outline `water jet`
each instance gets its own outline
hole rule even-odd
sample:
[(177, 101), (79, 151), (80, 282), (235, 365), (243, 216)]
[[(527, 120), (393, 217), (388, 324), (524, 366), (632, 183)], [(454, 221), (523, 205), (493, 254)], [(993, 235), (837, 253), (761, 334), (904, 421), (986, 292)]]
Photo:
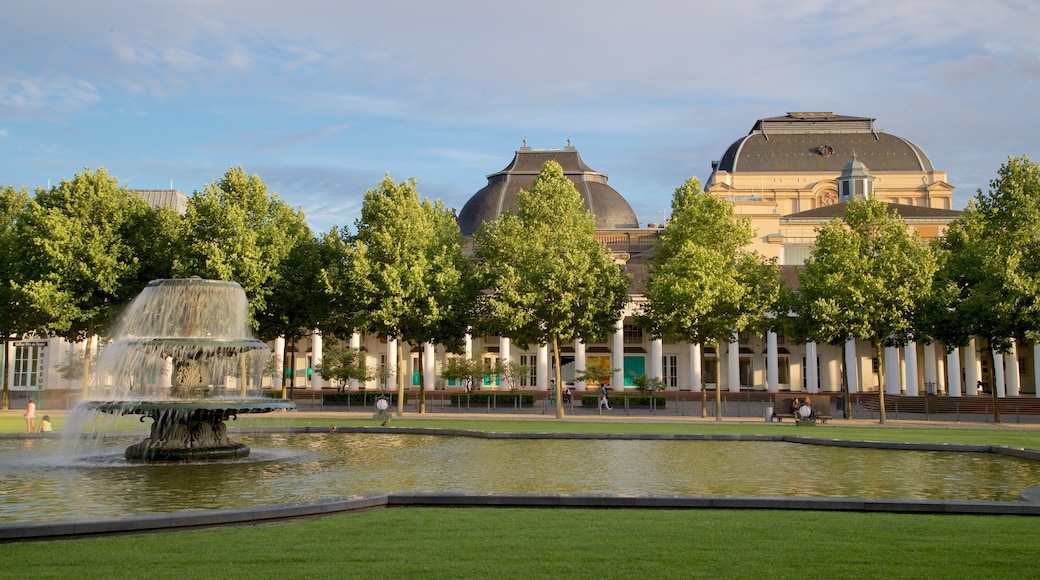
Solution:
[(153, 420), (148, 438), (125, 449), (125, 458), (132, 461), (174, 461), (240, 458), (249, 455), (249, 446), (229, 439), (226, 422), (244, 414), (296, 408), (292, 401), (264, 397), (259, 382), (272, 357), (266, 344), (251, 335), (248, 319), (248, 303), (242, 287), (234, 282), (196, 278), (153, 280), (129, 305), (113, 335), (113, 342), (100, 354), (88, 396), (76, 409), (115, 415), (139, 415), (142, 421)]

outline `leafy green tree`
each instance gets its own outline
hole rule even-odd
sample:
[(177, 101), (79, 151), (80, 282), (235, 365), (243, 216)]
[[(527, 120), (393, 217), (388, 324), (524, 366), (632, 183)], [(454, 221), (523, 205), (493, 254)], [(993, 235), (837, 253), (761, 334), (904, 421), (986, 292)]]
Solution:
[[(270, 291), (264, 308), (256, 313), (257, 335), (263, 340), (270, 341), (280, 336), (284, 337), (287, 349), (300, 338), (308, 336), (318, 328), (324, 337), (332, 338), (332, 334), (325, 331), (329, 296), (322, 278), (322, 271), (327, 259), (320, 240), (311, 236), (301, 235), (294, 240), (294, 244), (286, 256), (277, 266), (277, 274), (270, 284)], [(286, 369), (278, 369), (281, 373), (283, 397), (287, 396)], [(280, 353), (282, 361), (291, 361), (284, 351)]]
[[(675, 190), (672, 202), (672, 215), (661, 235), (655, 254), (649, 262), (645, 304), (640, 320), (653, 336), (672, 342), (713, 345), (717, 348), (715, 377), (721, 377), (721, 344), (729, 343), (739, 331), (764, 325), (768, 314), (775, 309), (779, 294), (779, 272), (774, 262), (744, 248), (751, 242), (753, 233), (748, 219), (736, 217), (731, 203), (702, 190), (699, 180), (692, 178)], [(721, 421), (721, 379), (716, 379), (716, 420)], [(706, 401), (706, 391), (702, 388), (702, 403)], [(706, 416), (706, 404), (702, 405), (702, 416)]]
[(27, 317), (28, 311), (24, 308), (25, 298), (14, 284), (18, 279), (18, 272), (22, 265), (15, 255), (17, 240), (16, 225), (28, 206), (30, 197), (27, 188), (18, 189), (4, 185), (0, 189), (0, 256), (2, 271), (0, 281), (0, 339), (3, 351), (0, 355), (3, 361), (2, 369), (3, 379), (0, 401), (0, 410), (7, 410), (9, 406), (9, 374), (8, 370), (10, 343), (24, 333), (37, 327), (35, 323)]
[[(999, 169), (997, 178), (991, 181), (988, 193), (979, 190), (964, 213), (952, 223), (938, 243), (938, 266), (934, 282), (934, 297), (927, 326), (935, 336), (951, 348), (965, 346), (974, 335), (984, 338), (991, 347), (989, 352), (1007, 353), (1013, 340), (1036, 343), (1040, 336), (1040, 230), (1040, 165), (1024, 157), (1010, 159)], [(995, 419), (999, 423), (999, 410), (994, 405)], [(996, 388), (990, 391), (996, 397)]]
[(935, 267), (934, 255), (920, 241), (916, 233), (911, 234), (900, 215), (888, 211), (889, 205), (876, 200), (854, 200), (847, 203), (845, 218), (830, 221), (821, 226), (810, 256), (799, 273), (800, 297), (797, 313), (804, 321), (806, 333), (810, 339), (823, 343), (842, 344), (851, 338), (870, 342), (880, 365), (879, 371), (881, 383), (879, 390), (880, 422), (886, 421), (884, 406), (885, 376), (883, 346), (901, 346), (917, 338), (917, 312), (928, 296)]
[[(345, 253), (338, 265), (345, 278), (330, 279), (332, 289), (340, 289), (337, 301), (349, 310), (340, 317), (345, 321), (352, 321), (357, 328), (402, 341), (444, 345), (455, 351), (461, 348), (473, 299), (472, 265), (462, 252), (463, 240), (453, 213), (439, 201), (420, 200), (415, 179), (396, 184), (388, 174), (376, 188), (365, 193), (360, 219), (356, 223), (357, 234), (342, 244)], [(403, 412), (404, 388), (403, 373), (398, 372), (398, 414)], [(424, 381), (420, 381), (420, 413), (425, 412)], [(399, 369), (403, 368), (403, 348), (399, 348)], [(343, 291), (350, 291), (354, 296), (343, 296)]]
[(490, 332), (511, 338), (521, 345), (536, 344), (551, 346), (555, 370), (556, 417), (562, 419), (564, 410), (560, 391), (562, 385), (559, 343), (579, 338), (591, 343), (599, 340), (614, 327), (628, 298), (628, 278), (614, 261), (608, 249), (594, 237), (595, 223), (571, 181), (565, 177), (562, 167), (554, 161), (547, 161), (529, 191), (519, 191), (514, 213), (504, 213), (495, 220), (484, 224), (474, 236), (478, 275), (482, 289), (480, 319)]
[(300, 243), (313, 237), (301, 210), (294, 209), (268, 190), (267, 185), (256, 175), (247, 175), (242, 167), (229, 169), (221, 179), (206, 186), (201, 193), (197, 192), (189, 199), (173, 268), (174, 275), (184, 277), (197, 276), (238, 282), (248, 296), (254, 327), (258, 326), (259, 315), (268, 309), (268, 301), (282, 282), (283, 264)]
[[(142, 287), (142, 278), (163, 274), (162, 255), (169, 255), (169, 237), (176, 223), (172, 217), (152, 208), (140, 197), (130, 192), (102, 168), (94, 172), (88, 170), (48, 190), (38, 190), (17, 223), (14, 255), (20, 266), (12, 287), (24, 297), (24, 313), (39, 329), (76, 341), (88, 339), (100, 333), (113, 317)], [(86, 348), (83, 377), (85, 394), (90, 375), (90, 351)]]
[(475, 385), (479, 385), (482, 380), (484, 375), (493, 373), (493, 370), (486, 368), (482, 354), (470, 359), (465, 359), (461, 357), (452, 357), (448, 358), (443, 367), (441, 373), (441, 377), (447, 380), (453, 380), (471, 388)]
[(376, 377), (367, 366), (365, 353), (361, 350), (344, 347), (337, 340), (326, 345), (323, 355), (322, 362), (318, 365), (316, 370), (320, 373), (323, 379), (338, 382), (338, 390), (342, 391), (348, 381), (353, 380), (365, 382)]

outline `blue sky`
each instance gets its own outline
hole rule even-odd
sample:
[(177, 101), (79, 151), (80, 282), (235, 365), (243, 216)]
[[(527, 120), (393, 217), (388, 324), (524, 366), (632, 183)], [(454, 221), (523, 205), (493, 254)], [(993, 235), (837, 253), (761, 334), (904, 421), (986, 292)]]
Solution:
[(956, 187), (954, 203), (959, 208), (992, 178), (1008, 156), (1027, 155), (1040, 162), (1040, 3), (1030, 0), (948, 2), (941, 0), (796, 0), (789, 2), (650, 0), (407, 1), (231, 0), (96, 0), (89, 2), (37, 0), (5, 4), (0, 34), (0, 184), (34, 189), (100, 166), (131, 188), (176, 188), (189, 194), (220, 178), (229, 167), (238, 166), (261, 177), (282, 199), (303, 209), (315, 234), (336, 226), (353, 228), (363, 194), (389, 173), (397, 182), (414, 176), (421, 194), (458, 208), (511, 160), (525, 138), (533, 148), (560, 148), (571, 138), (586, 162), (627, 198), (643, 224), (664, 218), (674, 189), (690, 176), (706, 179), (712, 163), (758, 119), (797, 111), (824, 111), (877, 118), (875, 127), (918, 143)]

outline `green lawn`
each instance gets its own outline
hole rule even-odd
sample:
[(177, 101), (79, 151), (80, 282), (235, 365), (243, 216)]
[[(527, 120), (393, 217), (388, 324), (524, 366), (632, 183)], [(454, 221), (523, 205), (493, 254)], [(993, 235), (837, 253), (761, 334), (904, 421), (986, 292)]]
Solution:
[(35, 578), (184, 578), (188, 577), (335, 578), (723, 578), (1031, 578), (1036, 576), (1036, 518), (1007, 516), (954, 516), (775, 511), (437, 508), (390, 508), (277, 524), (107, 538), (0, 545), (0, 557), (8, 574), (16, 567)]
[[(665, 433), (798, 435), (831, 439), (900, 442), (999, 445), (1040, 450), (1040, 428), (1022, 427), (1012, 423), (999, 425), (973, 423), (960, 426), (951, 422), (935, 422), (928, 426), (905, 427), (892, 420), (888, 425), (848, 426), (836, 422), (812, 427), (800, 427), (793, 424), (768, 424), (764, 422), (722, 423), (677, 420), (670, 422), (642, 420), (636, 416), (625, 421), (567, 420), (516, 420), (508, 415), (498, 419), (446, 419), (444, 414), (433, 414), (426, 417), (408, 414), (403, 418), (394, 418), (391, 426), (507, 432), (632, 433)], [(359, 418), (355, 415), (339, 417), (312, 417), (273, 413), (269, 414), (244, 416), (228, 425), (233, 428), (247, 428), (257, 426), (314, 426), (324, 428), (333, 423), (339, 426), (378, 426), (371, 418)], [(24, 419), (10, 412), (0, 418), (0, 433), (24, 432)], [(147, 427), (136, 417), (124, 417), (119, 423), (121, 429), (144, 431)], [(55, 430), (62, 431), (66, 419), (63, 413), (52, 415)]]

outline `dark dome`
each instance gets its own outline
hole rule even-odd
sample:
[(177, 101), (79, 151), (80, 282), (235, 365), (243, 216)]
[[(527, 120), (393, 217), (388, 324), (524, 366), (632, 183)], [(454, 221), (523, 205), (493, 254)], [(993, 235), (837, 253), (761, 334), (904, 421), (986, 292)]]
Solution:
[(502, 212), (511, 209), (520, 190), (529, 190), (546, 161), (553, 160), (560, 164), (566, 177), (574, 183), (586, 207), (595, 217), (597, 230), (632, 229), (639, 228), (636, 214), (626, 200), (607, 183), (607, 175), (593, 170), (585, 164), (577, 150), (571, 145), (561, 150), (534, 150), (525, 146), (517, 151), (512, 163), (500, 172), (488, 175), (488, 184), (471, 197), (458, 215), (458, 223), (463, 236), (472, 236), (484, 222), (496, 219)]
[(766, 172), (819, 172), (840, 173), (849, 160), (855, 158), (875, 172), (934, 172), (931, 161), (919, 147), (908, 140), (876, 130), (873, 126), (874, 119), (836, 115), (832, 113), (789, 113), (785, 116), (758, 120), (748, 135), (734, 142), (727, 150), (715, 169), (731, 173)]

